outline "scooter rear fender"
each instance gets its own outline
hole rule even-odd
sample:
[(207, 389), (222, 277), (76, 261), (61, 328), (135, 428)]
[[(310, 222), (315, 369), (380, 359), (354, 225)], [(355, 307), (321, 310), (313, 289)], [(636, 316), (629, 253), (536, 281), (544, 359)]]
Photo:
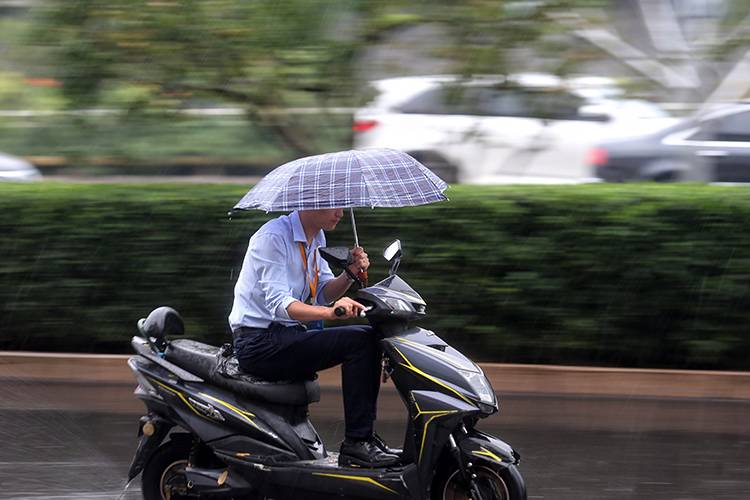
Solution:
[(140, 473), (154, 452), (161, 444), (175, 424), (172, 422), (157, 416), (144, 416), (140, 418), (138, 431), (139, 441), (138, 445), (129, 469), (128, 478), (129, 481)]

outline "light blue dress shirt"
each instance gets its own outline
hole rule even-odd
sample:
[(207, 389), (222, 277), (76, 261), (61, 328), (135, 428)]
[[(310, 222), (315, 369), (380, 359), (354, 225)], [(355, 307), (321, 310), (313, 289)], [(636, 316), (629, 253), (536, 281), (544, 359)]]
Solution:
[[(312, 274), (317, 259), (319, 270), (316, 304), (325, 305), (324, 287), (334, 276), (325, 260), (319, 256), (317, 249), (326, 245), (325, 236), (322, 230), (316, 235), (308, 247), (299, 213), (295, 211), (288, 215), (271, 220), (262, 226), (251, 238), (235, 288), (233, 305), (229, 318), (229, 324), (233, 331), (241, 327), (265, 328), (272, 322), (294, 325), (300, 323), (290, 317), (286, 309), (294, 300), (304, 301), (310, 294), (310, 287), (298, 242), (303, 242), (308, 260), (307, 269)], [(314, 276), (310, 274), (310, 279), (314, 281)]]

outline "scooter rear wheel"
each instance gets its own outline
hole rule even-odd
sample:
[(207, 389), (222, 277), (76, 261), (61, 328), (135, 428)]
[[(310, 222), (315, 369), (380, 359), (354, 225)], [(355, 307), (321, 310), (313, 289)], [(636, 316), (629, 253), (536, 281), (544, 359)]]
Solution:
[(187, 466), (190, 449), (183, 443), (168, 441), (155, 452), (144, 468), (142, 479), (142, 493), (145, 500), (171, 500), (175, 498), (185, 498), (189, 496), (185, 468)]
[[(474, 468), (473, 471), (477, 476), (475, 480), (484, 500), (526, 500), (524, 489), (515, 483), (520, 480), (520, 476), (514, 467), (492, 467), (481, 465)], [(454, 466), (440, 477), (436, 477), (431, 492), (432, 500), (468, 500), (472, 498), (468, 486), (462, 477), (460, 471)]]

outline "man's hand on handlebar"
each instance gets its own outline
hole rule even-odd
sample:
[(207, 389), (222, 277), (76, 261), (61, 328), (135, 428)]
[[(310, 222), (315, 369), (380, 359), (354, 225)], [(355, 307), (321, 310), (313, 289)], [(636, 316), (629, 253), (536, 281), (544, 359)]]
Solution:
[(347, 319), (362, 316), (364, 312), (368, 310), (368, 308), (356, 301), (348, 297), (342, 297), (334, 303), (331, 309), (331, 313), (329, 319), (337, 320), (342, 319)]

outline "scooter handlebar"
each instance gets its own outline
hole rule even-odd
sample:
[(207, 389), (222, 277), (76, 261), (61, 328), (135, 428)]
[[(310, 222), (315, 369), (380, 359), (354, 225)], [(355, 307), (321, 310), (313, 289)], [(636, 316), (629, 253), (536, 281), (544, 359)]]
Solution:
[[(339, 306), (334, 309), (334, 312), (335, 316), (340, 317), (345, 315), (346, 311), (344, 307), (340, 306)], [(366, 317), (366, 313), (371, 309), (371, 307), (367, 307), (366, 309), (360, 312), (359, 317)]]

